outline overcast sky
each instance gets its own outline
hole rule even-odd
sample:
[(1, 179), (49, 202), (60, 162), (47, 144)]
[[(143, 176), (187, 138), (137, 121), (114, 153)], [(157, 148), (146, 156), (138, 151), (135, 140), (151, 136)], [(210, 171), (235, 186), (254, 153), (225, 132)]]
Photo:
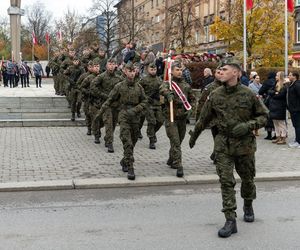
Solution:
[[(62, 17), (65, 12), (67, 12), (68, 7), (71, 10), (75, 10), (80, 14), (85, 14), (88, 8), (92, 7), (92, 0), (46, 0), (42, 1), (39, 1), (44, 3), (46, 10), (52, 13), (54, 18), (56, 19)], [(9, 8), (10, 4), (10, 0), (0, 0), (0, 17), (7, 16), (7, 9)], [(38, 1), (36, 0), (21, 0), (21, 8), (25, 8), (25, 6), (31, 5), (34, 3)]]

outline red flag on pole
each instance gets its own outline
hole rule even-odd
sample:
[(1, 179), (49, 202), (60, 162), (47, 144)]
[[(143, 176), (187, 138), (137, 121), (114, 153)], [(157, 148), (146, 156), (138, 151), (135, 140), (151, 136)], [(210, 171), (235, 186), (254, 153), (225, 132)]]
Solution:
[(49, 44), (50, 42), (50, 37), (48, 32), (46, 32), (45, 37), (47, 43)]
[(287, 0), (287, 8), (289, 12), (293, 12), (294, 10), (294, 1), (292, 0)]
[(58, 41), (62, 42), (62, 33), (61, 29), (56, 33), (57, 39)]
[(33, 45), (37, 45), (38, 44), (36, 36), (35, 37), (35, 33), (36, 32), (32, 31), (32, 41)]
[(246, 0), (246, 6), (247, 10), (249, 10), (253, 8), (253, 0)]

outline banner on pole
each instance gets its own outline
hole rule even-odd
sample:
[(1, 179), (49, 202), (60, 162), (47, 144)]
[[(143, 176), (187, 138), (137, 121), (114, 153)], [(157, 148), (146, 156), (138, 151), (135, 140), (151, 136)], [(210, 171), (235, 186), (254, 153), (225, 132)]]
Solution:
[(32, 31), (32, 41), (33, 45), (37, 45), (38, 44), (36, 36), (35, 37), (35, 33), (36, 32)]

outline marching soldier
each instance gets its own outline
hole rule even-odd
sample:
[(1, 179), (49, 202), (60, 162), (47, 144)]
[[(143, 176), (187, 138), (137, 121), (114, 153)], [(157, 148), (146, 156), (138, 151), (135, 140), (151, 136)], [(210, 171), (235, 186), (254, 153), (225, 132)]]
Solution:
[[(147, 128), (147, 135), (150, 141), (149, 146), (150, 149), (156, 149), (155, 143), (157, 142), (156, 133), (161, 127), (164, 121), (164, 117), (163, 116), (161, 107), (160, 100), (159, 88), (161, 84), (161, 80), (156, 76), (157, 70), (155, 63), (150, 63), (147, 68), (147, 73), (146, 77), (142, 78), (139, 82), (144, 89), (146, 95), (148, 99), (148, 104), (145, 117), (148, 123)], [(144, 121), (143, 117), (141, 121)]]
[(126, 80), (121, 82), (116, 85), (110, 93), (108, 98), (102, 106), (97, 116), (101, 116), (114, 102), (118, 102), (120, 106), (120, 111), (118, 120), (120, 125), (120, 138), (122, 142), (124, 151), (123, 158), (120, 163), (124, 172), (128, 172), (127, 177), (130, 180), (135, 180), (135, 176), (133, 164), (134, 160), (133, 153), (135, 145), (138, 139), (139, 127), (139, 120), (141, 112), (146, 108), (147, 104), (147, 98), (142, 87), (138, 83), (134, 81), (135, 74), (135, 70), (133, 65), (130, 61), (125, 67)]
[[(186, 123), (191, 111), (191, 106), (189, 102), (194, 100), (195, 98), (192, 92), (190, 85), (183, 80), (182, 73), (183, 68), (181, 62), (177, 61), (174, 61), (171, 66), (172, 84), (172, 89), (170, 89), (169, 83), (163, 83), (160, 88), (160, 93), (164, 98), (164, 108), (165, 122), (166, 132), (170, 142), (169, 158), (167, 164), (172, 168), (177, 170), (176, 177), (183, 177), (184, 173), (183, 171), (182, 160), (181, 144), (185, 136), (186, 130)], [(174, 121), (170, 121), (170, 115), (171, 109), (169, 103), (173, 102)]]
[(252, 201), (256, 198), (256, 188), (254, 183), (255, 169), (255, 159), (254, 154), (256, 150), (256, 139), (252, 131), (258, 129), (264, 126), (267, 120), (268, 112), (266, 108), (250, 89), (240, 84), (238, 79), (241, 73), (241, 69), (238, 62), (232, 58), (229, 58), (224, 61), (219, 79), (224, 84), (211, 93), (202, 110), (199, 118), (191, 135), (189, 143), (190, 147), (194, 147), (197, 138), (214, 118), (218, 131), (214, 143), (214, 147), (217, 173), (218, 173), (221, 186), (223, 205), (222, 213), (224, 212), (226, 220), (224, 227), (217, 232), (220, 237), (228, 237), (232, 234), (237, 232), (236, 219), (236, 208), (237, 208), (234, 189), (236, 182), (233, 173), (233, 169), (235, 168), (242, 181), (241, 188), (241, 195), (244, 200), (244, 221), (249, 222), (254, 222), (254, 214), (252, 205)]

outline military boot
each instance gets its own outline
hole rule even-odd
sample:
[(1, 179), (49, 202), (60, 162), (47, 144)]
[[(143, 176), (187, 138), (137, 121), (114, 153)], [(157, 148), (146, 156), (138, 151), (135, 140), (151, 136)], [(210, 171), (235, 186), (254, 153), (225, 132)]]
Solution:
[(182, 167), (178, 167), (177, 170), (176, 176), (180, 178), (184, 176), (183, 168)]
[(128, 167), (126, 163), (125, 163), (123, 159), (120, 161), (120, 165), (122, 166), (122, 171), (124, 172), (128, 172)]
[(71, 121), (75, 121), (75, 113), (72, 113), (71, 120)]
[(157, 144), (157, 139), (156, 134), (153, 139), (155, 144), (156, 142)]
[(79, 112), (77, 112), (77, 117), (80, 118), (81, 117), (81, 113)]
[(95, 135), (95, 138), (94, 143), (96, 144), (100, 144), (100, 136), (99, 135)]
[(129, 167), (127, 176), (128, 180), (135, 180), (135, 177), (134, 168), (130, 168)]
[(254, 213), (252, 205), (252, 200), (248, 201), (250, 200), (245, 200), (244, 203), (243, 212), (244, 210), (244, 221), (247, 222), (254, 222), (255, 216), (254, 218)]
[(92, 133), (91, 132), (91, 128), (88, 128), (87, 135), (91, 135)]
[(151, 138), (150, 141), (149, 145), (149, 149), (156, 149), (155, 143), (153, 138)]
[(114, 153), (114, 151), (113, 144), (107, 144), (108, 153)]
[(234, 219), (227, 219), (225, 223), (224, 227), (221, 228), (218, 232), (218, 236), (223, 238), (227, 238), (228, 237), (232, 235), (230, 234), (237, 233), (237, 229), (236, 220)]

